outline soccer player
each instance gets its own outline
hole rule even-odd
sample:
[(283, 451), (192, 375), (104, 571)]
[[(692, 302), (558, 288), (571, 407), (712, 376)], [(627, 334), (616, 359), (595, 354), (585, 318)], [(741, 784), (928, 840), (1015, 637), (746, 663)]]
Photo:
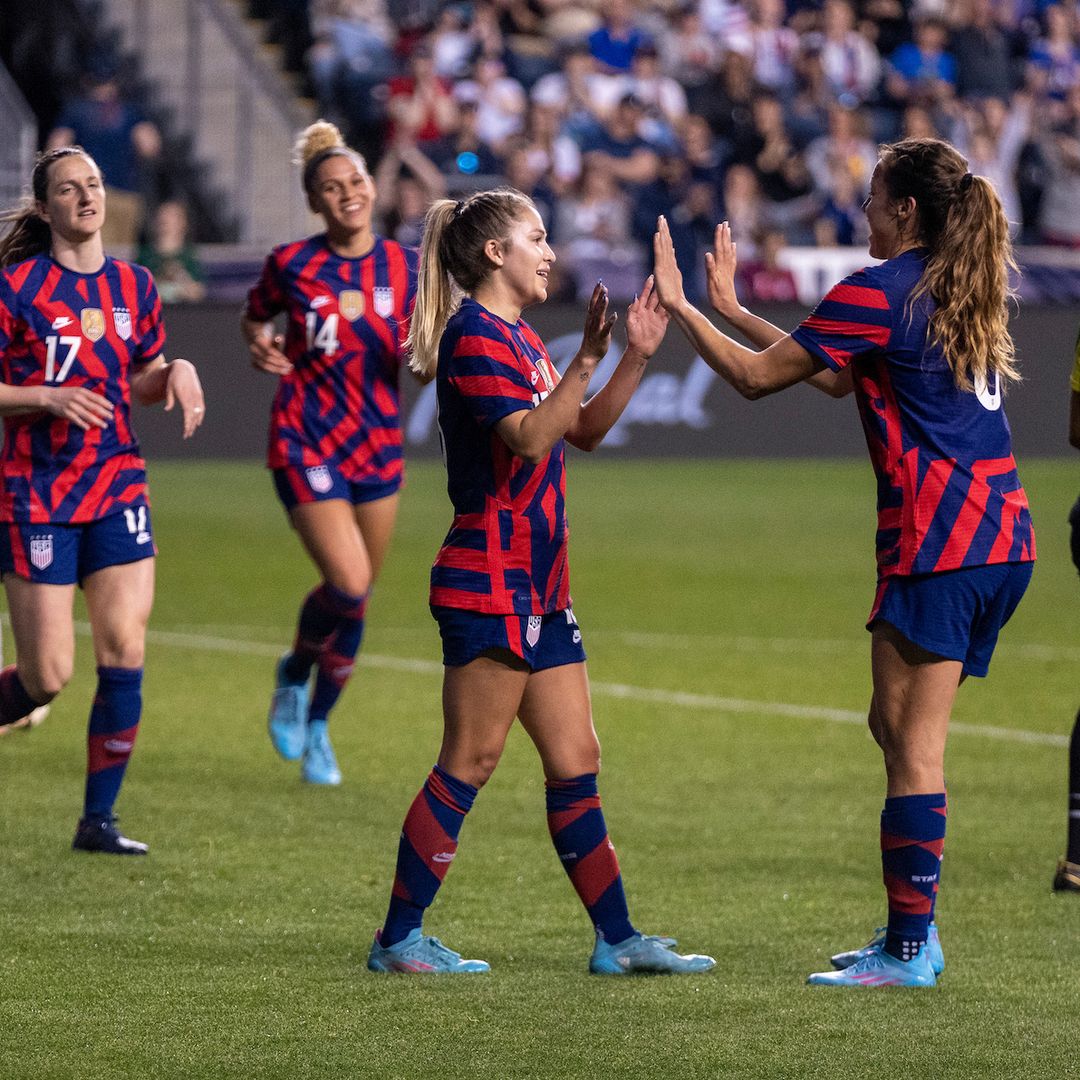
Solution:
[[(242, 328), (255, 367), (281, 379), (271, 412), (268, 462), (278, 496), (322, 580), (302, 602), (293, 648), (278, 662), (268, 728), (275, 749), (286, 761), (302, 758), (301, 777), (311, 784), (337, 785), (342, 778), (327, 732), (329, 715), (352, 673), (364, 630), (366, 605), (392, 536), (403, 477), (402, 444), (399, 415), (399, 372), (415, 291), (417, 253), (371, 231), (376, 191), (363, 157), (346, 146), (336, 126), (320, 121), (300, 134), (296, 153), (310, 209), (325, 220), (325, 233), (277, 247), (268, 257), (261, 278), (249, 295)], [(282, 311), (288, 317), (284, 337), (276, 335), (272, 318)]]
[[(432, 569), (430, 601), (442, 636), (444, 734), (438, 760), (405, 816), (388, 915), (369, 952), (368, 967), (375, 972), (487, 972), (486, 962), (465, 959), (422, 931), (422, 920), (455, 856), (462, 821), (498, 763), (510, 727), (518, 717), (538, 750), (545, 776), (548, 823), (554, 846), (596, 930), (590, 971), (607, 974), (706, 971), (715, 964), (710, 957), (674, 953), (672, 939), (641, 935), (630, 922), (618, 862), (605, 825), (597, 788), (599, 747), (592, 720), (582, 636), (569, 600), (563, 441), (591, 451), (619, 418), (667, 328), (650, 280), (627, 312), (628, 346), (606, 387), (582, 404), (597, 366), (607, 352), (615, 316), (608, 317), (607, 292), (598, 282), (589, 304), (582, 344), (560, 380), (539, 337), (521, 317), (523, 308), (544, 301), (554, 258), (541, 217), (530, 199), (510, 188), (434, 202), (425, 220), (418, 298), (410, 336), (413, 368), (437, 379), (439, 414), (454, 520)], [(466, 294), (454, 312), (452, 282)]]
[[(1080, 712), (1078, 712), (1070, 739), (1069, 762), (1069, 806), (1066, 856), (1059, 861), (1053, 881), (1053, 890), (1080, 892)], [(1078, 337), (1071, 380), (1069, 431), (1069, 441), (1075, 448), (1080, 449), (1080, 337)], [(1080, 572), (1080, 497), (1069, 514), (1072, 561)]]
[(1026, 497), (1017, 474), (1002, 402), (1005, 385), (1017, 377), (1007, 323), (1008, 269), (1012, 264), (1007, 217), (989, 180), (969, 173), (962, 155), (935, 139), (910, 139), (882, 147), (865, 208), (870, 230), (870, 256), (886, 261), (844, 278), (790, 336), (740, 307), (732, 285), (736, 251), (722, 225), (707, 261), (710, 296), (723, 317), (756, 346), (747, 349), (722, 333), (686, 300), (667, 224), (661, 217), (655, 237), (656, 281), (662, 302), (708, 363), (745, 397), (757, 398), (807, 379), (838, 397), (854, 390), (878, 482), (877, 591), (867, 625), (872, 634), (870, 729), (883, 751), (888, 787), (881, 822), (882, 865), (888, 903), (888, 926), (864, 948), (833, 956), (834, 971), (810, 975), (811, 984), (841, 986), (932, 986), (944, 963), (933, 920), (946, 818), (943, 759), (948, 723), (958, 686), (967, 675), (985, 676), (1000, 629), (1012, 614), (1030, 579), (1036, 547)]
[(0, 725), (12, 725), (53, 699), (71, 678), (74, 655), (73, 601), (76, 583), (82, 587), (91, 623), (98, 681), (90, 717), (84, 811), (73, 840), (75, 850), (125, 855), (147, 853), (147, 845), (121, 835), (112, 812), (137, 733), (141, 712), (145, 632), (153, 599), (155, 554), (145, 469), (131, 423), (131, 400), (181, 407), (184, 438), (191, 436), (204, 418), (203, 394), (194, 366), (184, 359), (166, 362), (160, 306), (153, 280), (147, 269), (106, 256), (100, 235), (107, 208), (102, 177), (96, 164), (81, 148), (68, 146), (42, 154), (32, 172), (30, 202), (0, 215), (11, 226), (0, 247), (0, 397), (5, 433), (2, 455), (3, 495), (0, 499), (0, 562), (16, 648), (16, 663), (0, 671)]

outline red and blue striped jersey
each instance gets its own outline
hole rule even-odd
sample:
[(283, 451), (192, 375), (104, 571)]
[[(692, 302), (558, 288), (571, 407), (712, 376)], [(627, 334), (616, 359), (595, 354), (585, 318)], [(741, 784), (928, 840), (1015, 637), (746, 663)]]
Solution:
[(917, 249), (847, 277), (834, 287), (791, 336), (835, 372), (852, 364), (856, 398), (878, 484), (877, 560), (879, 577), (931, 573), (992, 564), (1035, 560), (1035, 541), (1026, 495), (1018, 477), (999, 383), (977, 387), (975, 392), (959, 389), (939, 347), (927, 345), (928, 322), (934, 308), (930, 298), (908, 305), (925, 267), (926, 252)]
[(260, 279), (248, 296), (247, 317), (254, 321), (268, 321), (281, 311), (288, 313), (284, 350), (295, 370), (282, 378), (272, 408), (267, 465), (271, 468), (332, 464), (349, 482), (396, 479), (402, 472), (402, 437), (400, 425), (399, 376), (416, 288), (418, 253), (394, 242), (377, 237), (370, 253), (357, 259), (335, 255), (324, 234), (276, 247), (267, 259)]
[(0, 505), (0, 521), (78, 523), (100, 519), (146, 497), (145, 467), (131, 423), (129, 371), (161, 355), (165, 342), (159, 299), (151, 274), (144, 267), (108, 258), (97, 273), (81, 273), (64, 268), (47, 255), (39, 255), (4, 269), (0, 276), (0, 372), (7, 385), (81, 387), (102, 395), (114, 405), (113, 418), (106, 427), (83, 430), (70, 421), (41, 412), (5, 416), (2, 464), (4, 490)]
[(494, 428), (498, 421), (514, 412), (535, 408), (557, 384), (558, 376), (537, 333), (523, 321), (509, 324), (467, 297), (450, 320), (440, 342), (436, 379), (440, 429), (454, 519), (431, 572), (430, 604), (500, 615), (539, 615), (563, 609), (570, 605), (565, 502), (564, 442), (560, 440), (542, 461), (534, 465), (513, 454)]

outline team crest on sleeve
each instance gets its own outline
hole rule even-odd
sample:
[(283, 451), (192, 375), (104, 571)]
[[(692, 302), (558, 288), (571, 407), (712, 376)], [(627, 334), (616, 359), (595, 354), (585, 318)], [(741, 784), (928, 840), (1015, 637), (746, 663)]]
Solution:
[(132, 332), (132, 323), (130, 310), (126, 308), (113, 308), (113, 315), (115, 331), (118, 337), (125, 341), (131, 340)]
[(304, 469), (310, 488), (318, 494), (324, 494), (332, 490), (333, 482), (328, 466), (318, 465)]
[(338, 299), (339, 311), (346, 320), (353, 321), (363, 315), (365, 308), (365, 301), (364, 294), (357, 290), (345, 290), (340, 293)]
[(376, 286), (373, 291), (374, 312), (381, 318), (387, 318), (393, 314), (395, 304), (394, 291), (391, 286)]
[(53, 536), (49, 534), (30, 536), (29, 548), (30, 562), (37, 570), (44, 570), (52, 564), (54, 555), (53, 548)]
[(98, 308), (84, 308), (81, 313), (81, 328), (84, 336), (91, 341), (98, 341), (105, 335), (105, 324), (103, 312)]

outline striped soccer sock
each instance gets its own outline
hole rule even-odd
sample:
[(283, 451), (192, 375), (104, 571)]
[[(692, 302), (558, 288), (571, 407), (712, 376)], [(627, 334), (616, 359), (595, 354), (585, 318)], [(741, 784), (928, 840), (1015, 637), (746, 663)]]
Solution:
[(888, 901), (888, 922), (884, 947), (886, 952), (903, 961), (912, 959), (927, 939), (929, 923), (940, 873), (940, 865), (946, 826), (946, 796), (944, 792), (887, 798), (881, 816), (881, 844), (883, 875)]
[(110, 815), (121, 785), (136, 737), (140, 720), (142, 700), (141, 693), (143, 670), (105, 667), (98, 667), (98, 685), (89, 719), (88, 740), (88, 757), (84, 812), (84, 817), (104, 817)]
[(399, 844), (395, 878), (389, 908), (380, 937), (381, 946), (388, 947), (404, 939), (412, 930), (421, 926), (425, 911), (431, 905), (456, 853), (461, 826), (477, 795), (476, 788), (457, 779), (436, 765), (413, 802), (406, 816)]
[(616, 944), (637, 933), (630, 921), (616, 853), (609, 839), (598, 793), (596, 774), (590, 773), (566, 780), (547, 780), (546, 785), (547, 819), (550, 833), (557, 853), (596, 929), (609, 944)]
[(309, 593), (301, 607), (293, 649), (284, 666), (284, 673), (290, 681), (300, 683), (307, 679), (312, 666), (327, 647), (331, 639), (345, 621), (363, 617), (366, 596), (353, 596), (338, 589), (326, 581)]
[(354, 669), (356, 656), (362, 641), (365, 625), (364, 613), (366, 608), (366, 597), (358, 607), (360, 614), (341, 618), (336, 632), (318, 657), (316, 676), (309, 711), (309, 721), (326, 720), (331, 710), (337, 702)]

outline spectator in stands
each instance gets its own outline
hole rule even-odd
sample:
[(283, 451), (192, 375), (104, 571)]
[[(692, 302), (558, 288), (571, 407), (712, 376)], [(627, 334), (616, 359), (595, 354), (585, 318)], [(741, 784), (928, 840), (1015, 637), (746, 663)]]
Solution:
[(786, 92), (792, 89), (794, 82), (794, 62), (799, 50), (799, 36), (785, 24), (785, 0), (751, 0), (748, 6), (750, 19), (744, 31), (731, 34), (725, 42), (727, 48), (742, 53), (751, 59), (754, 79), (758, 84), (775, 92)]
[(729, 146), (735, 144), (752, 126), (752, 103), (756, 90), (752, 75), (752, 66), (749, 58), (735, 51), (729, 51), (725, 54), (718, 74), (690, 102), (691, 111), (705, 117), (714, 133)]
[(716, 203), (716, 221), (725, 215), (720, 201), (725, 168), (723, 152), (704, 117), (688, 115), (681, 126), (680, 133), (683, 153), (695, 181), (709, 185), (713, 192)]
[(554, 232), (558, 254), (574, 281), (576, 298), (589, 298), (598, 280), (602, 278), (613, 297), (630, 297), (640, 285), (645, 269), (644, 249), (631, 240), (631, 206), (629, 198), (616, 182), (614, 175), (599, 159), (590, 157), (586, 162), (576, 191), (560, 201), (557, 207)]
[(712, 75), (719, 69), (724, 49), (716, 36), (706, 31), (698, 8), (691, 2), (673, 12), (673, 23), (669, 31), (659, 38), (661, 69), (664, 74), (676, 80), (690, 94), (704, 86)]
[(853, 181), (848, 169), (840, 169), (832, 179), (830, 191), (814, 222), (814, 242), (818, 247), (864, 245), (868, 239), (865, 215), (863, 211), (863, 197)]
[(768, 229), (763, 231), (757, 239), (757, 257), (739, 267), (740, 277), (739, 293), (748, 301), (786, 303), (795, 303), (798, 299), (797, 285), (791, 270), (778, 264), (779, 255), (786, 243), (785, 234), (779, 229)]
[(582, 160), (580, 148), (574, 140), (560, 131), (558, 112), (554, 108), (534, 102), (529, 107), (528, 118), (522, 144), (527, 156), (530, 169), (554, 196), (562, 196), (576, 183), (581, 174)]
[(392, 78), (389, 82), (389, 98), (388, 107), (391, 123), (388, 135), (391, 140), (402, 135), (409, 135), (419, 144), (435, 141), (455, 132), (459, 122), (458, 110), (450, 81), (436, 75), (430, 48), (425, 42), (415, 47), (409, 61), (409, 74)]
[(133, 247), (144, 219), (147, 189), (154, 187), (153, 179), (144, 175), (160, 157), (161, 137), (157, 127), (136, 105), (124, 99), (113, 66), (103, 62), (84, 75), (82, 95), (67, 103), (46, 142), (47, 151), (76, 143), (98, 164), (105, 182), (108, 210), (102, 232), (104, 247), (122, 246)]
[(610, 75), (598, 71), (596, 62), (585, 43), (576, 43), (565, 50), (561, 70), (541, 77), (531, 91), (532, 100), (542, 105), (555, 108), (563, 119), (564, 131), (580, 142), (598, 132), (601, 119), (614, 109), (620, 93), (618, 80)]
[(603, 23), (587, 37), (591, 54), (605, 70), (614, 73), (629, 72), (634, 54), (645, 43), (646, 35), (636, 21), (636, 12), (632, 0), (604, 0), (602, 7)]
[(476, 105), (476, 130), (480, 138), (499, 154), (509, 138), (518, 134), (523, 130), (528, 99), (525, 90), (517, 80), (507, 75), (504, 63), (497, 58), (481, 57), (475, 64), (472, 79), (458, 83), (454, 93), (458, 101), (473, 101)]
[(901, 138), (940, 138), (941, 136), (933, 115), (928, 109), (921, 105), (910, 105), (902, 112), (900, 131)]
[(1032, 46), (1029, 56), (1031, 65), (1040, 70), (1043, 75), (1047, 93), (1056, 100), (1063, 100), (1070, 89), (1080, 81), (1080, 46), (1078, 46), (1075, 7), (1067, 8), (1062, 4), (1053, 2), (1044, 8), (1042, 15), (1046, 33)]
[(885, 83), (887, 95), (895, 103), (902, 106), (914, 102), (942, 103), (955, 95), (957, 80), (957, 66), (955, 57), (946, 50), (949, 29), (942, 20), (932, 17), (922, 17), (915, 23), (913, 40), (900, 46), (889, 58)]
[(474, 178), (494, 176), (502, 171), (501, 157), (480, 137), (477, 128), (477, 102), (463, 99), (459, 104), (459, 125), (455, 132), (436, 141), (425, 145), (425, 153), (448, 179), (450, 188), (454, 190), (473, 190)]
[(448, 4), (440, 10), (436, 23), (429, 36), (433, 62), (436, 74), (445, 79), (464, 78), (468, 73), (477, 48), (477, 42), (469, 31), (467, 8), (462, 4)]
[(829, 81), (824, 68), (820, 36), (815, 34), (804, 38), (794, 63), (795, 85), (794, 97), (787, 100), (785, 107), (787, 123), (793, 137), (801, 148), (827, 132), (829, 110), (836, 101), (836, 96)]
[(829, 111), (829, 133), (811, 143), (806, 152), (806, 163), (817, 191), (826, 196), (831, 194), (834, 175), (847, 172), (861, 198), (868, 194), (871, 176), (877, 161), (877, 148), (865, 135), (865, 116), (859, 112), (837, 104)]
[(771, 222), (767, 206), (762, 198), (756, 175), (748, 165), (734, 164), (726, 172), (723, 192), (724, 210), (730, 224), (732, 239), (738, 244), (741, 258), (752, 259), (756, 254), (756, 239)]
[(383, 234), (392, 236), (398, 243), (408, 247), (419, 247), (420, 231), (428, 202), (445, 195), (447, 189), (446, 178), (434, 161), (408, 136), (402, 135), (395, 139), (381, 159), (373, 177), (376, 196), (375, 212), (384, 222)]
[(160, 298), (164, 303), (194, 302), (203, 299), (206, 293), (203, 270), (188, 233), (188, 214), (184, 204), (175, 200), (167, 200), (159, 204), (152, 215), (149, 236), (140, 246), (135, 261), (148, 269), (156, 282)]
[(840, 101), (850, 107), (869, 100), (876, 94), (881, 75), (881, 60), (873, 46), (855, 27), (855, 10), (850, 0), (825, 0), (823, 11), (823, 37), (821, 43), (823, 65), (829, 82)]
[(623, 94), (631, 94), (644, 104), (646, 113), (641, 133), (650, 142), (657, 146), (673, 149), (677, 146), (677, 131), (688, 110), (687, 97), (684, 89), (676, 80), (662, 73), (657, 48), (651, 41), (641, 46), (635, 54), (629, 74), (619, 79)]
[(1040, 226), (1042, 242), (1049, 244), (1080, 248), (1080, 135), (1080, 87), (1074, 87), (1066, 99), (1067, 115), (1061, 123), (1039, 141), (1046, 170), (1040, 213)]
[(756, 97), (752, 107), (753, 127), (733, 149), (733, 160), (751, 167), (754, 171), (763, 197), (775, 203), (784, 203), (807, 196), (812, 192), (811, 177), (802, 158), (787, 132), (780, 99), (773, 94), (763, 92)]
[(624, 95), (607, 121), (597, 133), (583, 143), (582, 148), (587, 162), (607, 171), (616, 182), (624, 186), (640, 186), (650, 183), (656, 178), (659, 168), (659, 158), (656, 150), (640, 133), (645, 114), (643, 103), (632, 95)]
[(951, 49), (957, 60), (957, 92), (961, 98), (995, 97), (1008, 100), (1016, 84), (1009, 39), (995, 18), (993, 0), (967, 0), (967, 11), (960, 14), (954, 23), (951, 45)]

